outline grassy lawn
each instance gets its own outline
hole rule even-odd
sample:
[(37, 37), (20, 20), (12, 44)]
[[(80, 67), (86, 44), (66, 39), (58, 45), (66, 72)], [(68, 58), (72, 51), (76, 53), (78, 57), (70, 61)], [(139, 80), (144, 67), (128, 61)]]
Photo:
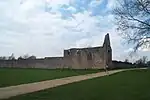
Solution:
[(131, 70), (133, 71), (129, 71), (117, 73), (110, 76), (106, 76), (89, 80), (83, 81), (76, 83), (69, 84), (67, 85), (61, 86), (43, 91), (33, 93), (29, 94), (22, 95), (10, 98), (9, 100), (150, 100), (150, 70)]
[(0, 87), (4, 87), (8, 86), (21, 84), (25, 83), (29, 83), (34, 82), (46, 80), (60, 78), (70, 76), (85, 74), (94, 73), (101, 71), (99, 70), (80, 70), (58, 69), (53, 70), (43, 69), (21, 69), (5, 68), (0, 68)]

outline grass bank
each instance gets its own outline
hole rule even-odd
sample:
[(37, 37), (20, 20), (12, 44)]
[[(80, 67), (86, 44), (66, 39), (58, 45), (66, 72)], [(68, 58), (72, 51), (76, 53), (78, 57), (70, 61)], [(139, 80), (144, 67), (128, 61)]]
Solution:
[(71, 76), (87, 74), (99, 72), (101, 70), (79, 70), (63, 69), (21, 69), (17, 68), (19, 69), (13, 68), (0, 68), (0, 87), (4, 87), (9, 86), (22, 84), (27, 83), (42, 81), (47, 80), (61, 78)]
[(69, 85), (60, 86), (55, 88), (49, 89), (42, 91), (37, 92), (13, 97), (7, 100), (150, 100), (150, 70), (129, 70), (131, 71), (127, 71), (114, 74), (109, 76), (105, 76), (100, 78), (90, 79), (92, 80), (87, 80), (76, 83), (68, 84)]

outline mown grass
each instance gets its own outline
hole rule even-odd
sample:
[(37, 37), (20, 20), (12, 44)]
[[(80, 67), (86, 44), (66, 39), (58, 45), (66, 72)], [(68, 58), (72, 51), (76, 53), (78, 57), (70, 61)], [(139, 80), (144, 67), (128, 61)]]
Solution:
[(72, 76), (86, 74), (99, 72), (101, 70), (79, 70), (63, 69), (48, 69), (50, 70), (46, 69), (24, 69), (8, 68), (0, 68), (0, 87), (3, 87), (15, 85), (27, 83), (36, 82), (40, 81), (53, 79), (66, 77), (68, 76)]
[(127, 71), (114, 74), (109, 76), (105, 76), (100, 78), (90, 79), (92, 80), (87, 80), (76, 83), (68, 84), (69, 85), (60, 86), (55, 88), (49, 89), (43, 91), (27, 94), (14, 97), (13, 97), (7, 100), (150, 100), (150, 70), (133, 70), (131, 71)]

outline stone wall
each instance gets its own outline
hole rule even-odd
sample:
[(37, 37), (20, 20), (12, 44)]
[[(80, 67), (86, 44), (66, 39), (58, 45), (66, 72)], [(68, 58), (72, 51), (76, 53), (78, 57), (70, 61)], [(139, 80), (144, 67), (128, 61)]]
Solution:
[(49, 69), (62, 68), (64, 67), (64, 62), (63, 57), (51, 57), (53, 58), (45, 59), (35, 59), (31, 60), (33, 59), (19, 60), (0, 60), (0, 67), (12, 67), (16, 68), (14, 67), (19, 68), (47, 68)]
[(65, 64), (69, 64), (66, 66), (70, 66), (72, 68), (81, 69), (90, 68), (88, 69), (95, 68), (100, 69), (105, 67), (106, 65), (111, 66), (112, 66), (112, 51), (110, 43), (109, 34), (106, 34), (105, 37), (104, 41), (103, 46), (99, 47), (81, 48), (74, 48), (66, 50), (64, 50), (64, 57), (65, 61), (67, 61), (69, 62)]
[(103, 48), (99, 47), (95, 47), (97, 48), (91, 48), (79, 50), (71, 50), (72, 55), (68, 56), (60, 57), (50, 57), (43, 59), (33, 59), (17, 60), (0, 60), (0, 67), (5, 67), (22, 68), (45, 68), (50, 69), (63, 68), (80, 69), (91, 69), (93, 68), (100, 69), (104, 67), (104, 63), (103, 56), (104, 58)]
[(75, 48), (67, 50), (64, 51), (64, 59), (69, 62), (68, 65), (69, 66), (72, 68), (79, 69), (86, 69), (84, 68), (89, 69), (96, 68), (100, 69), (104, 67), (104, 51), (103, 47), (94, 47), (90, 48)]
[(134, 68), (136, 66), (133, 64), (128, 62), (116, 61), (112, 61), (112, 66), (109, 68), (115, 69), (119, 69), (130, 68)]
[(81, 48), (74, 48), (66, 50), (64, 50), (64, 57), (49, 57), (42, 59), (35, 59), (17, 60), (1, 60), (0, 63), (0, 67), (10, 67), (27, 68), (47, 68), (51, 69), (60, 68), (64, 68), (81, 69), (101, 69), (105, 67), (106, 65), (110, 66), (112, 62), (112, 50), (110, 44), (109, 34), (108, 33), (105, 37), (104, 41), (103, 46), (99, 47)]

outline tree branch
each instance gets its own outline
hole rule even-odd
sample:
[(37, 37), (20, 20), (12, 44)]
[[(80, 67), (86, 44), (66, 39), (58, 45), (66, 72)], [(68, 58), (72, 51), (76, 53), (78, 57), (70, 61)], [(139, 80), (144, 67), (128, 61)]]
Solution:
[[(147, 13), (150, 14), (149, 10), (148, 10), (146, 5), (145, 7), (143, 3), (145, 2), (141, 3), (143, 2), (139, 0), (136, 1), (141, 5), (143, 10)], [(150, 3), (150, 2), (149, 1), (149, 3)]]

